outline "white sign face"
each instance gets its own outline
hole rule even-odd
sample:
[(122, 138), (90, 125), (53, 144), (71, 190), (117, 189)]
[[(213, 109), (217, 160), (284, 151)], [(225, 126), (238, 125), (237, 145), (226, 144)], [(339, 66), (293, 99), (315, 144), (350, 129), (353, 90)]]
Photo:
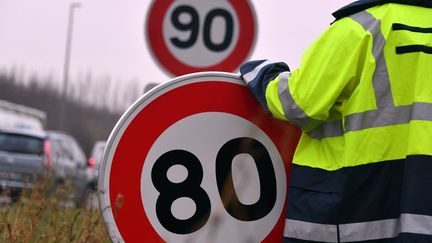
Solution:
[(228, 1), (224, 0), (203, 1), (199, 0), (195, 1), (181, 0), (175, 2), (171, 5), (163, 22), (163, 28), (164, 40), (170, 52), (181, 62), (189, 66), (203, 68), (216, 65), (221, 62), (229, 56), (238, 40), (239, 29), (238, 22), (238, 16)]
[[(282, 159), (272, 141), (262, 130), (252, 123), (240, 117), (230, 114), (218, 112), (210, 112), (193, 115), (183, 119), (169, 127), (154, 143), (144, 163), (144, 167), (141, 179), (141, 189), (143, 205), (151, 223), (165, 242), (206, 242), (210, 239), (214, 242), (260, 242), (270, 233), (278, 220), (283, 208), (286, 194), (286, 184), (285, 171)], [(224, 152), (224, 145), (237, 139), (243, 139), (243, 146), (251, 146), (250, 141), (261, 144), (268, 154), (268, 160), (254, 158), (248, 153), (240, 152), (229, 161), (216, 159)], [(232, 215), (225, 209), (222, 198), (226, 193), (235, 193), (241, 205), (236, 209), (240, 212), (248, 207), (254, 207), (260, 215), (252, 220), (241, 220)], [(232, 175), (233, 188), (226, 186), (224, 190), (220, 191), (217, 184), (218, 176), (224, 176), (216, 173), (217, 168), (229, 168)], [(195, 222), (196, 227), (185, 227), (184, 224), (190, 224), (189, 220), (202, 209), (209, 212), (208, 216), (200, 217), (199, 221)], [(274, 179), (276, 188), (262, 188), (261, 181)], [(196, 159), (192, 161), (184, 161), (187, 165), (183, 167), (181, 159), (183, 155), (194, 155)], [(258, 206), (263, 197), (270, 197), (272, 202), (263, 207)], [(196, 184), (187, 182), (193, 174), (200, 174)], [(171, 152), (176, 160), (172, 161), (165, 160), (163, 156)], [(190, 191), (171, 195), (175, 191), (179, 191), (187, 185)], [(160, 166), (154, 163), (173, 163), (168, 167)], [(174, 218), (178, 220), (165, 224), (164, 219)], [(257, 163), (269, 163), (262, 167), (257, 167)], [(169, 206), (163, 211), (164, 207), (157, 204)], [(155, 183), (160, 185), (156, 188)]]
[(152, 54), (160, 65), (167, 71), (176, 76), (189, 73), (203, 71), (234, 71), (246, 60), (253, 48), (255, 40), (257, 26), (253, 9), (250, 0), (214, 0), (210, 1), (194, 0), (156, 0), (150, 8), (146, 24), (146, 41)]

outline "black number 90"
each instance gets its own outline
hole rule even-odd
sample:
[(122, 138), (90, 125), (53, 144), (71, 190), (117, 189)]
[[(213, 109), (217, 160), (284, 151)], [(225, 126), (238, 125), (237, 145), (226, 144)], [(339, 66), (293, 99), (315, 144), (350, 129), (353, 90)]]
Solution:
[[(212, 10), (205, 16), (203, 30), (203, 40), (206, 47), (211, 50), (217, 52), (223, 51), (228, 48), (232, 40), (234, 24), (233, 23), (233, 18), (229, 12), (223, 9), (217, 8)], [(171, 21), (174, 27), (182, 31), (190, 31), (190, 37), (186, 40), (181, 40), (176, 37), (170, 39), (171, 43), (177, 47), (182, 49), (191, 47), (196, 43), (200, 29), (200, 24), (198, 12), (192, 7), (187, 5), (181, 5), (176, 8), (173, 12), (171, 16)], [(211, 27), (213, 22), (216, 17), (222, 17), (225, 21), (226, 26), (225, 30), (225, 34), (222, 43), (214, 43), (211, 38)], [(190, 15), (190, 21), (186, 23), (180, 22), (180, 15), (185, 14)]]
[[(252, 221), (260, 219), (270, 213), (274, 206), (276, 201), (276, 178), (273, 165), (269, 154), (264, 145), (258, 141), (254, 139), (246, 137), (239, 137), (231, 140), (224, 144), (218, 152), (216, 159), (216, 177), (219, 194), (225, 209), (233, 217), (242, 221)], [(156, 213), (161, 225), (171, 232), (179, 234), (188, 234), (196, 231), (205, 225), (210, 215), (211, 209), (211, 205), (209, 197), (204, 189), (200, 186), (203, 179), (203, 169), (200, 161), (195, 155), (187, 151), (178, 149), (169, 151), (160, 156), (155, 162), (151, 175), (153, 184), (160, 194), (156, 202)], [(252, 156), (257, 167), (260, 183), (260, 196), (257, 202), (250, 205), (246, 205), (240, 202), (235, 192), (231, 170), (234, 157), (244, 153)], [(189, 219), (178, 219), (172, 214), (171, 207), (174, 201), (182, 197), (186, 197), (192, 199), (196, 206), (195, 212)], [(187, 169), (188, 174), (185, 180), (179, 183), (174, 183), (169, 180), (167, 175), (168, 169), (175, 165), (182, 165)], [(222, 196), (228, 191), (234, 192), (230, 198), (226, 199)]]

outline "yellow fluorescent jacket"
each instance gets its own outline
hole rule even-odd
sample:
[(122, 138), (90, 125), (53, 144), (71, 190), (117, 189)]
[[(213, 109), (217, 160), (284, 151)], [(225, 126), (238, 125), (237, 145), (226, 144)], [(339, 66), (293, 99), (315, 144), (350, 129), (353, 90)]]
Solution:
[[(404, 158), (408, 155), (432, 155), (432, 144), (430, 136), (432, 131), (432, 30), (427, 26), (432, 26), (432, 9), (396, 4), (384, 4), (341, 19), (332, 24), (327, 31), (322, 34), (307, 51), (303, 57), (300, 68), (290, 72), (283, 72), (269, 81), (265, 90), (265, 102), (268, 109), (276, 118), (290, 121), (302, 128), (303, 132), (294, 157), (295, 164), (318, 168), (330, 171), (337, 170), (341, 168)], [(244, 76), (247, 82), (253, 82), (253, 73)], [(267, 61), (259, 66), (263, 67), (271, 61)]]

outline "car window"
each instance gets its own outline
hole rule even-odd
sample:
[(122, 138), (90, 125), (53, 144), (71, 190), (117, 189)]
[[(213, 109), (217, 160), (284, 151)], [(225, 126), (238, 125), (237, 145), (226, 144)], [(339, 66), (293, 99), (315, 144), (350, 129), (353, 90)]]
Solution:
[(12, 152), (28, 154), (43, 155), (43, 139), (31, 136), (22, 135), (18, 134), (0, 133), (0, 151)]
[(70, 150), (68, 145), (66, 141), (58, 139), (51, 139), (51, 144), (52, 150), (54, 155), (63, 159), (72, 160), (73, 160), (73, 158), (72, 153), (68, 150)]
[(79, 146), (75, 141), (71, 140), (70, 142), (71, 148), (71, 152), (75, 162), (76, 162), (83, 166), (87, 163), (86, 162), (85, 156), (82, 150)]
[(80, 165), (84, 166), (86, 162), (84, 153), (77, 143), (73, 140), (66, 137), (65, 138), (59, 139), (51, 139), (51, 144), (53, 153), (58, 156), (62, 158), (66, 159), (72, 162), (80, 164)]

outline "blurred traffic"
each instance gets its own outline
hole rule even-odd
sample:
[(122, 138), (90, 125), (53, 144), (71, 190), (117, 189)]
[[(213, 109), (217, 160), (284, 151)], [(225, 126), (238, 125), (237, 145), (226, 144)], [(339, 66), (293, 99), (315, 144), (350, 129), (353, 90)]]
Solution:
[(104, 141), (100, 140), (95, 143), (92, 149), (92, 151), (88, 160), (87, 176), (89, 181), (89, 185), (92, 189), (97, 190), (97, 184), (101, 161), (106, 144), (106, 141)]
[(12, 202), (17, 201), (23, 190), (31, 190), (35, 187), (35, 183), (48, 177), (50, 181), (48, 191), (54, 192), (61, 186), (69, 184), (71, 188), (67, 203), (73, 206), (90, 205), (96, 206), (95, 199), (99, 166), (105, 145), (105, 141), (97, 140), (90, 155), (86, 156), (81, 146), (73, 136), (64, 131), (46, 129), (47, 116), (45, 112), (37, 109), (7, 101), (0, 100), (0, 190), (10, 198)]

